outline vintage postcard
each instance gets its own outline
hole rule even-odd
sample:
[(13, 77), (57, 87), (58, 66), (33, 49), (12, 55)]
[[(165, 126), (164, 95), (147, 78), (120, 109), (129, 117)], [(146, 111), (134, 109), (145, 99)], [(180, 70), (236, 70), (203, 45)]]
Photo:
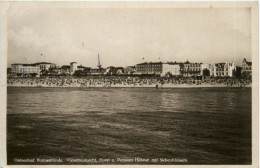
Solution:
[(165, 1), (135, 2), (120, 1), (116, 2), (1, 2), (1, 111), (1, 167), (71, 167), (76, 166), (101, 167), (163, 167), (226, 167), (257, 168), (259, 163), (258, 128), (259, 85), (258, 28), (258, 1), (236, 1), (170, 2)]

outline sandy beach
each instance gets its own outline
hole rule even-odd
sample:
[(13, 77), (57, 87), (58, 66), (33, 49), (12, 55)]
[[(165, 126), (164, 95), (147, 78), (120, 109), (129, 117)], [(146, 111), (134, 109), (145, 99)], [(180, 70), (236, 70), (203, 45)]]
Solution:
[[(49, 88), (89, 88), (98, 88), (102, 87), (107, 88), (111, 87), (112, 88), (156, 88), (156, 84), (147, 85), (145, 84), (139, 84), (135, 85), (133, 84), (129, 84), (123, 85), (125, 84), (121, 84), (109, 85), (111, 86), (101, 84), (99, 85), (97, 84), (93, 85), (83, 86), (80, 84), (65, 85), (59, 86), (60, 85), (55, 85), (49, 84), (51, 85), (43, 84), (39, 85), (34, 83), (35, 84), (21, 84), (18, 83), (14, 84), (9, 84), (6, 86), (11, 87), (27, 87), (34, 88), (38, 87)], [(226, 84), (218, 84), (220, 83), (214, 84), (210, 84), (206, 83), (204, 84), (198, 84), (200, 85), (192, 84), (165, 84), (161, 85), (160, 83), (158, 86), (158, 88), (194, 88), (221, 87), (239, 88), (242, 87), (252, 87), (252, 85), (250, 84), (243, 86), (242, 86), (239, 84), (235, 84), (231, 86), (227, 86)]]

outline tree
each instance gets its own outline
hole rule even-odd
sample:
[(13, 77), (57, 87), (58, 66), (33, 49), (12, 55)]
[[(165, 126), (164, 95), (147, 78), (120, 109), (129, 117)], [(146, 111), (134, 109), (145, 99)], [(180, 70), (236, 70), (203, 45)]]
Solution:
[(22, 75), (22, 73), (17, 73), (17, 76), (21, 77)]
[(56, 73), (55, 72), (55, 68), (54, 67), (50, 67), (49, 69), (49, 73), (52, 74)]
[(7, 74), (10, 74), (12, 72), (12, 68), (8, 67), (7, 70)]
[(42, 76), (43, 75), (47, 75), (49, 72), (48, 71), (44, 69), (44, 70), (41, 71)]
[(237, 66), (236, 69), (235, 71), (234, 69), (234, 73), (233, 73), (235, 77), (241, 77), (242, 73), (241, 75), (242, 68)]
[(168, 72), (164, 75), (167, 77), (172, 77), (173, 75), (169, 72)]
[(208, 76), (210, 76), (210, 71), (207, 69), (203, 69), (203, 75)]
[(37, 75), (37, 73), (31, 73), (29, 74), (33, 77), (36, 77)]

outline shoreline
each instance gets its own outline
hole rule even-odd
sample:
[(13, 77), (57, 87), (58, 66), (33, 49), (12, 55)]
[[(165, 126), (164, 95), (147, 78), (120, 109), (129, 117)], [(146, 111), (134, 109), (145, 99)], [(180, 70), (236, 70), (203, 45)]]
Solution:
[[(113, 85), (109, 86), (99, 85), (86, 86), (74, 85), (61, 86), (51, 85), (29, 85), (24, 85), (18, 84), (20, 85), (7, 85), (7, 87), (27, 88), (156, 88), (156, 85)], [(158, 85), (158, 88), (246, 88), (252, 88), (252, 84), (246, 85), (241, 87), (240, 85), (236, 84), (235, 84), (232, 86), (228, 86), (225, 84), (202, 84), (198, 85), (180, 84), (174, 84), (176, 85), (170, 84), (166, 84), (162, 85)]]

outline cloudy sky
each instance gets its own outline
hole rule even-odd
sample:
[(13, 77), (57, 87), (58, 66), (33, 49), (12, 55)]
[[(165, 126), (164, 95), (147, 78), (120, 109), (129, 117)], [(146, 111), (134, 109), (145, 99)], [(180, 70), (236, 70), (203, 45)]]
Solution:
[(32, 63), (40, 61), (52, 62), (61, 65), (68, 65), (72, 60), (89, 67), (97, 67), (97, 56), (100, 55), (101, 63), (104, 67), (111, 66), (122, 66), (133, 65), (146, 61), (185, 61), (210, 63), (219, 62), (234, 62), (240, 66), (243, 58), (251, 59), (251, 37), (250, 8), (238, 8), (234, 10), (233, 8), (169, 8), (138, 8), (124, 9), (114, 8), (110, 9), (90, 8), (18, 8), (8, 10), (8, 66), (13, 63)]

